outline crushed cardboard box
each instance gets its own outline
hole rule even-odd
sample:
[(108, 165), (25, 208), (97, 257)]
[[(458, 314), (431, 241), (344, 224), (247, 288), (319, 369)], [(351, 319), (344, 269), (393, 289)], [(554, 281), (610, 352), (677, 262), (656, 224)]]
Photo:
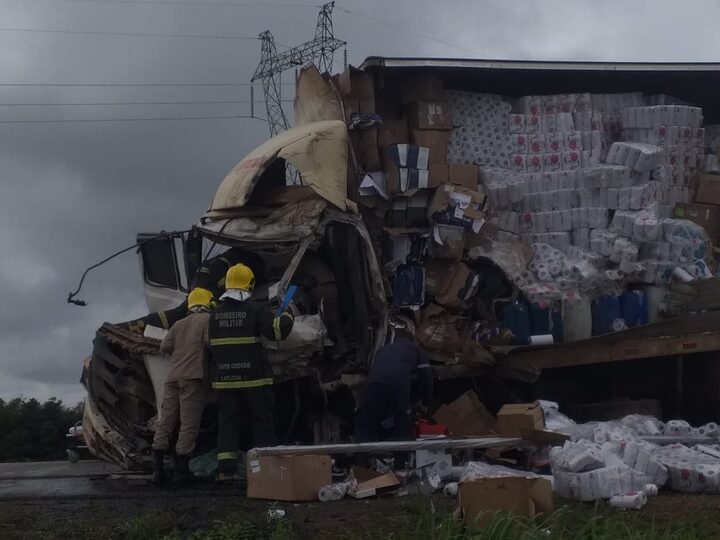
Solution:
[(432, 219), (436, 214), (443, 213), (452, 219), (473, 229), (474, 232), (478, 232), (484, 222), (485, 213), (482, 210), (485, 203), (485, 197), (482, 193), (451, 184), (444, 184), (435, 190), (435, 191), (428, 208), (428, 219)]
[(448, 427), (452, 436), (457, 437), (471, 437), (487, 435), (494, 432), (495, 419), (472, 390), (466, 392), (449, 404), (444, 404), (432, 415), (435, 421)]
[(508, 512), (530, 518), (540, 514), (549, 515), (554, 511), (554, 501), (551, 482), (544, 478), (506, 477), (489, 477), (460, 483), (458, 494), (459, 513), (469, 526), (483, 526), (489, 522), (495, 512)]
[(720, 205), (720, 175), (700, 174), (697, 180), (697, 190), (694, 199), (695, 203), (715, 205)]
[(497, 419), (496, 428), (499, 434), (504, 437), (521, 437), (521, 429), (540, 430), (544, 429), (544, 417), (542, 409), (537, 403), (518, 403), (516, 404), (506, 404), (499, 410), (496, 417)]
[(370, 497), (382, 494), (393, 490), (398, 487), (400, 483), (398, 479), (392, 471), (381, 473), (357, 466), (353, 466), (351, 470), (351, 477), (357, 481), (357, 487), (353, 497), (358, 499)]
[(316, 455), (310, 456), (262, 456), (256, 459), (247, 459), (247, 498), (253, 498), (284, 501), (312, 501), (317, 500), (318, 489), (332, 483), (332, 470), (330, 456)]

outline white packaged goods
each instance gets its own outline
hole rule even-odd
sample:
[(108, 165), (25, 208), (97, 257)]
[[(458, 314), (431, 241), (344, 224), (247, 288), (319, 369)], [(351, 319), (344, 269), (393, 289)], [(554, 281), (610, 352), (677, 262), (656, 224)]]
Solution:
[(624, 494), (612, 496), (609, 500), (609, 505), (613, 507), (625, 509), (633, 509), (640, 510), (647, 502), (647, 494), (643, 491), (633, 491)]
[[(517, 235), (535, 250), (535, 256), (527, 270), (509, 276), (531, 302), (558, 302), (582, 295), (591, 302), (603, 294), (620, 295), (628, 284), (665, 286), (679, 275), (697, 280), (710, 275), (704, 260), (709, 254), (710, 242), (703, 228), (690, 221), (671, 219), (675, 204), (690, 202), (690, 178), (704, 166), (704, 145), (711, 141), (720, 145), (720, 128), (702, 128), (702, 110), (669, 96), (659, 95), (644, 98), (640, 93), (525, 96), (512, 101), (501, 96), (448, 91), (452, 107), (454, 128), (448, 148), (450, 162), (480, 164), (480, 186), (488, 196), (488, 221), (500, 229), (501, 234)], [(586, 317), (580, 327), (566, 336), (586, 336)], [(622, 319), (616, 327), (625, 328)]]

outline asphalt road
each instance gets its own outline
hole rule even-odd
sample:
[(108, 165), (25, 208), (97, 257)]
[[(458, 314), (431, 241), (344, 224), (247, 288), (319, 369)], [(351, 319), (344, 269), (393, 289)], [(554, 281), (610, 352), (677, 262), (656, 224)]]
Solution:
[(0, 463), (0, 501), (48, 499), (122, 499), (149, 498), (195, 498), (206, 495), (217, 497), (231, 497), (241, 495), (245, 491), (238, 486), (233, 489), (224, 488), (207, 481), (199, 481), (191, 486), (179, 488), (159, 488), (152, 485), (148, 474), (125, 471), (118, 467), (98, 460), (87, 460), (73, 464), (65, 461), (45, 462)]
[(147, 475), (132, 474), (122, 471), (119, 467), (96, 460), (73, 463), (65, 461), (45, 462), (0, 463), (0, 500), (17, 499), (61, 498), (111, 498), (122, 497), (149, 487)]

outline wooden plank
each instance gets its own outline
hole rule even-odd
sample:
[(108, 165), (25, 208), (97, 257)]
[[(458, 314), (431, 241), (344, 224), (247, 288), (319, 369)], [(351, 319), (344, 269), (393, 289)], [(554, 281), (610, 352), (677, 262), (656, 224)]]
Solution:
[(500, 364), (508, 374), (512, 370), (526, 372), (537, 370), (631, 360), (720, 350), (720, 330), (714, 332), (662, 338), (653, 338), (642, 340), (629, 340), (613, 345), (582, 345), (574, 347), (568, 347), (542, 350), (535, 353), (528, 351), (517, 354), (511, 354), (500, 360)]

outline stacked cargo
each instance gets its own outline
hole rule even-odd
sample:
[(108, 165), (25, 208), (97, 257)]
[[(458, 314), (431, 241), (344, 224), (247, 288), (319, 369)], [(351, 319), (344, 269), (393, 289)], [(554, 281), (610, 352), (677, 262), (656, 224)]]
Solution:
[[(401, 79), (375, 81), (376, 111), (383, 118), (373, 137), (357, 131), (350, 137), (378, 147), (357, 152), (360, 168), (368, 174), (362, 185), (376, 185), (376, 191), (361, 190), (361, 204), (384, 216), (384, 253), (395, 307), (414, 309), (421, 328), (420, 339), (427, 348), (461, 356), (471, 343), (527, 343), (532, 335), (551, 334), (557, 339), (578, 339), (651, 321), (658, 308), (658, 289), (674, 279), (708, 278), (711, 244), (702, 224), (713, 237), (720, 236), (720, 206), (713, 207), (717, 230), (690, 212), (691, 185), (704, 163), (705, 132), (702, 126), (702, 110), (666, 96), (644, 96), (640, 93), (527, 96), (514, 100), (502, 96), (444, 89), (439, 77), (427, 74)], [(500, 267), (508, 281), (491, 293), (481, 290), (488, 276)], [(522, 244), (531, 247), (531, 256), (523, 258)], [(513, 261), (501, 254), (511, 252)]]

